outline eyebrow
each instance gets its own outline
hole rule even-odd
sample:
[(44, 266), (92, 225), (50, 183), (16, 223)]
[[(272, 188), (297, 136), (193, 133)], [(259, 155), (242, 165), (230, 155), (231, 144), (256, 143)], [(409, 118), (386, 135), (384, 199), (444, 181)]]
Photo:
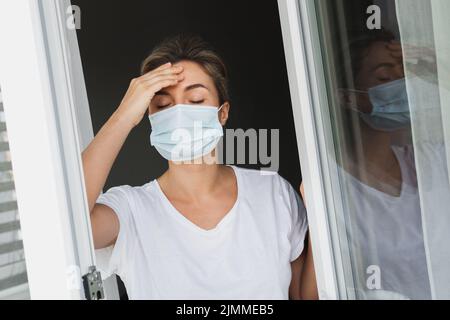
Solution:
[(209, 91), (211, 90), (206, 86), (202, 84), (194, 84), (192, 85), (191, 85), (187, 87), (186, 87), (184, 91), (186, 92), (187, 91), (193, 90), (199, 88), (203, 88)]
[[(209, 91), (211, 90), (206, 86), (202, 84), (192, 84), (194, 85), (190, 85), (185, 88), (184, 91), (185, 92), (199, 88), (203, 88)], [(163, 90), (162, 90), (154, 95), (161, 95), (165, 96), (169, 95), (168, 93)]]

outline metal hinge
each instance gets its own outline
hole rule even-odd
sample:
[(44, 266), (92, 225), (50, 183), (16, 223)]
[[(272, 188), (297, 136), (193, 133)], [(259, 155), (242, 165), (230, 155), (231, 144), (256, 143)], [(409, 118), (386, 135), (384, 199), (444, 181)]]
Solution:
[(104, 299), (104, 295), (103, 284), (100, 272), (96, 270), (96, 266), (91, 266), (89, 269), (89, 273), (82, 277), (85, 294), (87, 300), (99, 300)]

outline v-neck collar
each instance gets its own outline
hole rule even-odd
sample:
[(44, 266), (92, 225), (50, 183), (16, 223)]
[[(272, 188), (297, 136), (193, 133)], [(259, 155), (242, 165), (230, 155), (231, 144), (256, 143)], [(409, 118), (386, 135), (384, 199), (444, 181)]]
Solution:
[(228, 167), (232, 168), (235, 174), (237, 186), (237, 198), (233, 206), (229, 212), (222, 218), (215, 228), (208, 230), (202, 228), (190, 220), (177, 209), (174, 206), (167, 197), (163, 191), (159, 183), (156, 179), (153, 182), (165, 206), (171, 215), (177, 220), (189, 228), (196, 232), (206, 235), (212, 235), (217, 233), (225, 227), (234, 217), (237, 213), (237, 208), (239, 204), (241, 195), (241, 185), (239, 173), (239, 169), (233, 166)]
[(411, 192), (409, 184), (410, 181), (407, 181), (408, 174), (403, 163), (405, 162), (404, 156), (401, 155), (397, 147), (391, 147), (392, 151), (393, 151), (400, 168), (402, 181), (401, 186), (400, 194), (397, 196), (392, 195), (379, 190), (369, 185), (358, 180), (358, 179), (348, 172), (342, 167), (341, 168), (344, 174), (348, 177), (353, 181), (367, 189), (371, 190), (377, 194), (384, 196), (384, 199), (388, 199), (392, 201), (399, 201), (399, 200), (403, 201), (406, 195), (416, 195), (418, 191), (412, 190)]

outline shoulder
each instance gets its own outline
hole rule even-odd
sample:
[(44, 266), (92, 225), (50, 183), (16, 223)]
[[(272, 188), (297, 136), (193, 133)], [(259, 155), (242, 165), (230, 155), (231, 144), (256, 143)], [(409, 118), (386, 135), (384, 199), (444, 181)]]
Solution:
[(272, 172), (234, 167), (237, 172), (242, 188), (247, 195), (252, 195), (257, 196), (257, 198), (261, 200), (261, 196), (266, 196), (266, 199), (272, 199), (278, 203), (280, 202), (291, 202), (299, 197), (298, 193), (289, 182), (278, 173), (276, 172)]
[(236, 171), (241, 179), (242, 182), (246, 184), (251, 184), (255, 186), (255, 187), (259, 186), (264, 187), (271, 187), (284, 189), (288, 189), (292, 188), (289, 182), (281, 176), (280, 176), (278, 172), (271, 172), (262, 170), (248, 169), (237, 167), (233, 167)]
[(118, 211), (124, 211), (126, 210), (133, 211), (141, 206), (145, 203), (147, 205), (152, 202), (148, 200), (156, 197), (157, 191), (155, 184), (155, 180), (146, 184), (139, 186), (122, 185), (109, 188), (106, 192), (102, 193), (98, 198), (96, 202), (102, 204), (109, 206)]
[(135, 186), (125, 185), (115, 186), (108, 189), (104, 194), (119, 194), (124, 195), (131, 198), (142, 195), (143, 194), (151, 193), (155, 193), (156, 192), (155, 185), (155, 180), (140, 186)]
[(128, 185), (121, 185), (119, 186), (115, 186), (110, 188), (105, 192), (100, 195), (99, 200), (106, 197), (115, 197), (125, 199), (131, 199), (137, 195), (139, 194), (140, 190), (146, 187), (147, 185), (135, 187)]
[[(251, 208), (259, 208), (264, 207), (258, 212), (269, 212), (271, 217), (273, 218), (280, 234), (287, 234), (292, 241), (293, 249), (292, 257), (298, 257), (303, 247), (303, 242), (308, 226), (307, 216), (305, 207), (299, 193), (287, 180), (277, 173), (270, 173), (262, 171), (237, 168), (237, 171), (245, 187), (245, 192), (247, 199), (255, 205)], [(291, 261), (295, 260), (291, 257)]]

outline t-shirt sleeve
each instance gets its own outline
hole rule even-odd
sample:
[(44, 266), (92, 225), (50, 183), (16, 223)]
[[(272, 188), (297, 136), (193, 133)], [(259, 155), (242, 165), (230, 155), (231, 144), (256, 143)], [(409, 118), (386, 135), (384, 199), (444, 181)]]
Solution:
[(282, 183), (282, 188), (289, 213), (289, 223), (290, 227), (289, 229), (288, 236), (290, 244), (290, 263), (298, 259), (302, 253), (304, 248), (305, 239), (308, 229), (308, 222), (307, 218), (306, 209), (300, 196), (288, 182), (281, 177)]
[(113, 274), (117, 274), (121, 276), (124, 266), (124, 262), (130, 254), (134, 247), (133, 241), (134, 237), (132, 236), (133, 228), (132, 210), (130, 204), (130, 199), (131, 187), (127, 186), (122, 186), (118, 187), (115, 187), (100, 195), (96, 202), (97, 204), (101, 204), (111, 208), (117, 216), (119, 220), (119, 233), (115, 244), (106, 248), (95, 250), (96, 256), (97, 267), (100, 271), (103, 279), (107, 278)]

